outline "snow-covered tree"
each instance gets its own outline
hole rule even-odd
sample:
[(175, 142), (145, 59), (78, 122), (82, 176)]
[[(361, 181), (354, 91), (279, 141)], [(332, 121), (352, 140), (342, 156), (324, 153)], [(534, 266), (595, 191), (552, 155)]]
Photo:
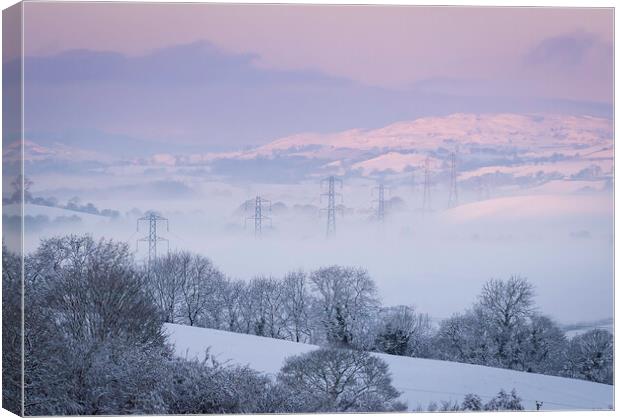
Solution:
[(160, 370), (169, 354), (161, 328), (160, 314), (144, 290), (143, 278), (136, 269), (126, 244), (103, 240), (95, 241), (92, 237), (72, 235), (44, 240), (35, 253), (27, 257), (28, 271), (24, 285), (27, 308), (24, 326), (26, 338), (25, 351), (25, 415), (82, 415), (136, 413), (160, 413), (166, 411), (159, 398), (159, 385), (165, 374)]
[(445, 360), (487, 365), (497, 365), (493, 351), (493, 342), (489, 339), (487, 330), (485, 328), (485, 323), (481, 320), (481, 316), (477, 309), (473, 309), (463, 314), (455, 314), (451, 317), (442, 321), (433, 339), (432, 355), (437, 358)]
[(326, 342), (337, 346), (362, 348), (366, 343), (371, 345), (372, 341), (366, 341), (370, 331), (369, 327), (373, 315), (377, 310), (379, 303), (375, 284), (366, 271), (362, 269), (337, 266), (331, 266), (316, 270), (310, 274), (310, 278), (316, 298), (315, 309), (316, 319), (323, 331), (323, 338)]
[(152, 297), (159, 307), (165, 322), (178, 322), (187, 324), (218, 328), (223, 327), (222, 308), (225, 277), (213, 264), (208, 258), (185, 251), (167, 253), (155, 261), (148, 272), (148, 285)]
[(224, 276), (213, 264), (208, 258), (196, 254), (182, 253), (182, 273), (184, 277), (183, 281), (182, 294), (184, 318), (189, 325), (199, 325), (211, 328), (223, 328), (223, 293), (226, 285)]
[(574, 337), (570, 340), (565, 374), (571, 377), (583, 379), (602, 383), (613, 384), (613, 336), (609, 331), (598, 329), (594, 329)]
[(43, 241), (29, 263), (28, 282), (32, 284), (32, 290), (43, 294), (50, 318), (59, 333), (67, 334), (77, 340), (87, 341), (91, 340), (102, 341), (111, 338), (122, 338), (145, 343), (161, 342), (163, 338), (160, 321), (155, 307), (145, 291), (143, 276), (136, 270), (133, 258), (126, 243), (104, 240), (95, 241), (90, 235), (72, 235), (65, 237), (47, 239)]
[(203, 361), (177, 359), (171, 362), (168, 367), (169, 379), (168, 389), (165, 393), (165, 400), (168, 407), (168, 413), (173, 414), (269, 413), (282, 412), (295, 412), (292, 408), (290, 400), (284, 395), (284, 391), (270, 379), (247, 367), (226, 367), (216, 362), (208, 355)]
[(242, 302), (245, 290), (245, 283), (241, 281), (228, 278), (224, 281), (221, 294), (222, 304), (222, 311), (224, 327), (225, 330), (236, 332), (243, 332), (242, 325)]
[(495, 411), (518, 410), (524, 410), (524, 409), (521, 403), (521, 398), (519, 397), (514, 389), (509, 393), (506, 392), (502, 389), (496, 396), (484, 405), (484, 410), (489, 411)]
[(311, 334), (310, 325), (310, 311), (312, 304), (312, 297), (308, 288), (306, 276), (302, 271), (296, 271), (287, 273), (282, 281), (283, 291), (283, 305), (287, 332), (287, 338), (296, 342), (307, 342)]
[(21, 340), (22, 308), (21, 304), (22, 294), (21, 267), (21, 260), (16, 254), (11, 252), (3, 244), (2, 251), (2, 384), (2, 393), (3, 407), (17, 415), (21, 415), (21, 399), (22, 365), (21, 357), (22, 351)]
[(481, 411), (483, 408), (483, 403), (481, 397), (475, 394), (470, 393), (470, 394), (465, 395), (464, 399), (461, 405), (461, 409), (465, 411)]
[(274, 338), (285, 338), (286, 332), (286, 328), (284, 306), (285, 301), (283, 287), (277, 279), (270, 277), (256, 277), (250, 281), (246, 289), (244, 300), (244, 314), (248, 327), (249, 333), (262, 336), (266, 336)]
[(519, 358), (519, 369), (530, 372), (549, 374), (559, 374), (561, 371), (566, 361), (567, 340), (563, 332), (556, 323), (546, 316), (540, 315), (533, 315), (530, 319), (526, 327), (523, 327), (519, 339), (522, 345)]
[(161, 313), (163, 321), (171, 323), (183, 322), (183, 315), (181, 313), (181, 307), (183, 295), (184, 277), (181, 273), (180, 269), (181, 261), (178, 253), (173, 252), (159, 257), (155, 260), (146, 274), (148, 278), (147, 284), (152, 299), (158, 307)]
[(534, 295), (533, 286), (524, 278), (517, 276), (511, 276), (507, 281), (494, 279), (490, 280), (484, 285), (477, 304), (478, 310), (486, 326), (489, 336), (495, 344), (495, 355), (499, 364), (508, 368), (516, 368), (521, 348), (517, 341), (519, 332), (526, 324), (528, 319), (534, 312)]
[(433, 356), (444, 359), (535, 372), (557, 374), (561, 368), (566, 342), (562, 332), (556, 324), (548, 318), (537, 314), (533, 299), (533, 286), (524, 278), (514, 276), (506, 280), (490, 280), (484, 286), (477, 302), (474, 306), (463, 314), (457, 314), (442, 322), (433, 340)]
[(380, 359), (366, 352), (340, 349), (319, 349), (308, 353), (288, 358), (278, 376), (277, 380), (296, 402), (296, 409), (305, 412), (378, 412), (404, 410), (406, 406), (398, 401), (399, 393), (392, 385), (387, 363)]
[(405, 306), (396, 306), (381, 310), (375, 345), (377, 350), (390, 354), (410, 356), (422, 356), (427, 354), (428, 346), (431, 336), (431, 325), (430, 318), (425, 314), (417, 313), (413, 307)]

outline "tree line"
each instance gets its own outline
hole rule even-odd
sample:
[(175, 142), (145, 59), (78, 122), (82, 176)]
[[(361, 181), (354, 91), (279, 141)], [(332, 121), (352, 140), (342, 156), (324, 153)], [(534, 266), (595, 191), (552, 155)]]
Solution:
[[(404, 410), (407, 406), (398, 400), (400, 393), (392, 386), (387, 363), (366, 352), (327, 348), (288, 358), (275, 379), (247, 367), (221, 364), (207, 352), (202, 360), (176, 357), (162, 330), (166, 311), (154, 302), (149, 275), (136, 265), (127, 244), (106, 240), (95, 241), (89, 236), (73, 236), (45, 239), (35, 252), (26, 256), (23, 287), (21, 259), (3, 246), (2, 308), (3, 342), (3, 407), (17, 414), (22, 414), (22, 376), (24, 385), (23, 414), (29, 415), (211, 414), (218, 413), (351, 412)], [(187, 320), (202, 320), (202, 311), (188, 309)], [(194, 272), (215, 273), (205, 264), (193, 264)], [(200, 300), (205, 295), (186, 292), (183, 300)], [(22, 364), (22, 320), (24, 360)], [(25, 304), (22, 319), (22, 298)]]
[[(597, 381), (611, 378), (611, 339), (601, 330), (567, 340), (556, 332), (556, 324), (534, 312), (532, 287), (522, 278), (489, 282), (472, 310), (453, 317), (434, 328), (428, 316), (406, 306), (381, 307), (375, 284), (364, 269), (332, 266), (306, 273), (296, 270), (280, 279), (259, 276), (247, 282), (227, 278), (206, 257), (181, 251), (160, 258), (150, 269), (137, 265), (126, 243), (94, 239), (87, 235), (72, 235), (43, 240), (36, 251), (25, 256), (24, 284), (22, 289), (20, 258), (3, 247), (3, 406), (19, 414), (21, 407), (21, 371), (24, 367), (24, 411), (26, 415), (57, 415), (312, 412), (327, 411), (393, 411), (406, 409), (391, 381), (387, 364), (368, 351), (470, 362), (540, 372), (559, 369), (561, 374)], [(165, 321), (319, 344), (324, 348), (288, 359), (274, 379), (246, 367), (223, 365), (207, 354), (203, 360), (177, 358), (161, 329)], [(24, 302), (24, 364), (21, 360), (21, 298)], [(552, 370), (560, 353), (562, 367)]]
[(217, 269), (207, 257), (180, 250), (159, 258), (145, 274), (148, 291), (158, 307), (163, 321), (327, 346), (379, 352), (396, 355), (438, 359), (576, 378), (609, 384), (613, 384), (613, 336), (608, 331), (595, 329), (568, 339), (556, 321), (541, 313), (535, 302), (534, 286), (524, 277), (512, 276), (505, 280), (492, 279), (485, 283), (477, 299), (465, 312), (455, 314), (435, 326), (428, 315), (417, 311), (414, 306), (382, 306), (375, 283), (366, 270), (356, 267), (328, 266), (310, 272), (292, 271), (280, 278), (257, 276), (248, 281), (231, 279)]

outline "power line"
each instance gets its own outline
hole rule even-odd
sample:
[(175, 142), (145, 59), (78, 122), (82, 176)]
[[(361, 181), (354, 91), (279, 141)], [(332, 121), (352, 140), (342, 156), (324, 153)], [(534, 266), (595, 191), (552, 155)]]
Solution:
[(431, 201), (430, 168), (430, 161), (428, 157), (425, 159), (424, 170), (424, 187), (423, 191), (422, 212), (431, 212)]
[(140, 229), (141, 222), (148, 222), (148, 235), (137, 240), (136, 245), (137, 250), (140, 242), (148, 242), (148, 266), (150, 270), (157, 257), (157, 242), (166, 242), (168, 251), (169, 249), (169, 240), (158, 235), (157, 230), (157, 226), (158, 222), (165, 222), (167, 231), (169, 231), (168, 219), (152, 211), (137, 220), (137, 233)]
[[(246, 223), (248, 219), (254, 221), (254, 231), (255, 237), (259, 238), (262, 236), (263, 226), (263, 221), (269, 221), (272, 227), (271, 218), (264, 213), (271, 213), (271, 202), (264, 198), (259, 195), (258, 194), (254, 200), (254, 216), (246, 218)], [(247, 204), (249, 201), (245, 203), (248, 208)], [(265, 208), (264, 205), (269, 205)]]
[[(410, 391), (424, 393), (429, 393), (446, 395), (461, 396), (465, 396), (470, 393), (443, 391), (430, 390), (419, 388), (415, 388), (397, 385), (394, 386), (401, 391)], [(578, 409), (586, 409), (581, 405), (569, 404), (551, 401), (543, 399), (539, 399), (521, 398), (522, 400), (532, 402), (543, 402), (548, 404), (552, 404), (560, 406), (565, 406)], [(487, 399), (493, 399), (498, 395), (477, 394), (479, 397)], [(589, 399), (582, 398), (583, 400), (594, 403), (597, 403)]]
[(339, 184), (341, 190), (342, 188), (342, 180), (337, 178), (334, 176), (330, 176), (321, 181), (321, 188), (327, 183), (327, 193), (322, 193), (320, 197), (327, 196), (328, 200), (327, 207), (321, 210), (327, 212), (327, 217), (326, 236), (329, 237), (335, 234), (336, 230), (336, 196), (338, 196), (342, 199), (342, 194), (335, 192), (336, 184)]
[(448, 208), (455, 208), (458, 204), (457, 176), (457, 157), (456, 152), (452, 152), (450, 156), (451, 163), (450, 172), (449, 199), (448, 197)]
[(376, 211), (376, 220), (382, 223), (385, 221), (386, 210), (386, 204), (385, 196), (386, 192), (389, 192), (389, 190), (382, 181), (377, 187), (373, 188), (373, 191), (376, 190), (378, 191), (378, 198), (373, 201), (377, 204)]

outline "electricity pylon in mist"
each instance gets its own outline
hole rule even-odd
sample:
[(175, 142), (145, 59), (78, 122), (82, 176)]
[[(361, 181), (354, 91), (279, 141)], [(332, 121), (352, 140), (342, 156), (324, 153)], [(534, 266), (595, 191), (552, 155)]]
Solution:
[(382, 181), (377, 187), (373, 188), (373, 191), (376, 190), (378, 191), (378, 197), (373, 202), (377, 203), (376, 212), (376, 220), (382, 223), (385, 221), (386, 209), (386, 203), (385, 198), (386, 192), (389, 192), (389, 190)]
[(422, 212), (431, 212), (431, 200), (430, 167), (430, 160), (428, 157), (425, 159), (424, 170), (424, 187), (423, 191)]
[(137, 249), (140, 242), (148, 242), (148, 266), (150, 270), (157, 257), (157, 242), (166, 242), (168, 248), (166, 249), (169, 251), (169, 240), (158, 235), (157, 230), (158, 222), (165, 222), (167, 231), (169, 231), (169, 226), (168, 219), (150, 210), (145, 216), (138, 219), (137, 222), (137, 232), (140, 231), (141, 222), (148, 222), (148, 235), (137, 240), (136, 247)]
[(337, 178), (334, 176), (330, 176), (321, 181), (321, 187), (324, 187), (327, 183), (327, 192), (321, 194), (321, 199), (324, 195), (328, 198), (327, 207), (320, 210), (327, 212), (327, 216), (326, 237), (329, 237), (335, 234), (336, 230), (336, 198), (338, 195), (342, 201), (342, 194), (335, 191), (336, 185), (337, 183), (342, 190), (342, 180)]
[(271, 203), (268, 199), (263, 198), (258, 194), (254, 200), (254, 216), (246, 218), (246, 223), (248, 219), (254, 221), (254, 231), (255, 237), (259, 238), (262, 236), (263, 226), (263, 221), (269, 221), (271, 227), (271, 217), (267, 216), (266, 213), (271, 214)]
[(457, 157), (456, 152), (452, 152), (450, 158), (450, 182), (449, 189), (448, 208), (455, 208), (458, 204), (457, 175)]

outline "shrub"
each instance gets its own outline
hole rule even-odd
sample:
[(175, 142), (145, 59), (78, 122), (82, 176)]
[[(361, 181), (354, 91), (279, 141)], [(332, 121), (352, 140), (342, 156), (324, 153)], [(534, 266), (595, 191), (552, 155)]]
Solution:
[(278, 382), (297, 399), (296, 409), (306, 412), (356, 412), (370, 411), (377, 412), (405, 410), (406, 406), (398, 400), (400, 393), (392, 386), (387, 364), (382, 360), (365, 352), (340, 349), (319, 349), (314, 351), (287, 359), (278, 376)]

